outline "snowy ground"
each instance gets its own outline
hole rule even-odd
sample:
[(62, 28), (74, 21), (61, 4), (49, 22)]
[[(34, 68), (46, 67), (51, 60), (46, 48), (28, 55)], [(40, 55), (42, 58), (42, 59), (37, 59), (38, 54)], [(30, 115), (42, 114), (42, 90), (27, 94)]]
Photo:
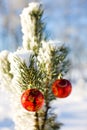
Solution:
[[(87, 83), (81, 78), (81, 75), (79, 75), (79, 78), (76, 83), (73, 83), (73, 90), (70, 96), (64, 99), (58, 99), (52, 103), (54, 112), (58, 114), (58, 118), (57, 119), (58, 121), (63, 123), (64, 124), (61, 128), (61, 130), (74, 130), (72, 129), (77, 130), (77, 129), (82, 130), (87, 130), (87, 86), (86, 88)], [(9, 94), (6, 92), (2, 91), (1, 93), (0, 91), (0, 100), (1, 98), (0, 103), (0, 130), (14, 130), (14, 124), (12, 120), (11, 119), (13, 112), (12, 114), (11, 109), (9, 103), (10, 103), (9, 100)]]

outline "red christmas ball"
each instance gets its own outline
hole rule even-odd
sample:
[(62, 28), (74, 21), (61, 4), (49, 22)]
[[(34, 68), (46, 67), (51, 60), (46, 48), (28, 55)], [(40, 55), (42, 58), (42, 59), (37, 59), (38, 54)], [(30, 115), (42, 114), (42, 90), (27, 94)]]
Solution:
[(44, 103), (44, 97), (42, 93), (37, 89), (29, 89), (27, 90), (22, 94), (21, 99), (21, 103), (24, 108), (29, 111), (34, 111), (32, 112), (40, 110), (42, 107)]
[(55, 96), (59, 98), (64, 98), (70, 95), (70, 94), (72, 90), (72, 86), (70, 82), (68, 80), (64, 79), (57, 79), (52, 85), (52, 91)]

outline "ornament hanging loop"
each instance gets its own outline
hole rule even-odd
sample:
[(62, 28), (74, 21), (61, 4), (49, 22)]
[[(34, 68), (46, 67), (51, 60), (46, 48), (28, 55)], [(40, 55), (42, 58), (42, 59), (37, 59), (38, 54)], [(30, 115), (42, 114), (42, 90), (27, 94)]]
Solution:
[(59, 72), (58, 79), (63, 79), (63, 75), (64, 74), (60, 73)]

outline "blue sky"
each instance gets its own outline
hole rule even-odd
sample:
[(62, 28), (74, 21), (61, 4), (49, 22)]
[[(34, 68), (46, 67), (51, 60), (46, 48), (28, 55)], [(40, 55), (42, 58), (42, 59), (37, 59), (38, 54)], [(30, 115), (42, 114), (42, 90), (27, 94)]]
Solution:
[[(46, 14), (43, 16), (46, 18), (47, 26), (47, 30), (50, 34), (51, 39), (57, 39), (65, 42), (70, 46), (71, 50), (70, 54), (72, 62), (72, 70), (69, 72), (68, 77), (70, 77), (73, 86), (73, 90), (71, 94), (68, 98), (61, 100), (57, 99), (53, 104), (54, 110), (58, 115), (57, 121), (64, 123), (64, 126), (61, 127), (61, 130), (78, 130), (76, 129), (82, 130), (86, 130), (87, 128), (87, 92), (87, 62), (87, 44), (86, 40), (87, 34), (87, 8), (86, 10), (87, 5), (87, 1), (85, 0), (72, 0), (74, 1), (66, 0), (56, 0), (55, 2), (51, 0), (43, 0), (43, 3), (46, 10), (45, 11)], [(21, 11), (25, 6), (28, 2), (21, 4), (20, 0), (15, 2), (15, 0), (10, 1), (5, 0), (0, 0), (0, 4), (3, 1), (3, 2), (0, 7), (0, 51), (6, 49), (11, 51), (15, 51), (18, 46), (21, 45), (22, 40), (22, 36), (20, 22), (19, 15)], [(10, 104), (9, 99), (9, 94), (3, 90), (0, 93), (0, 130), (13, 130), (14, 122), (13, 124), (11, 109), (9, 105)], [(15, 6), (14, 7), (9, 4), (12, 2), (11, 4)]]

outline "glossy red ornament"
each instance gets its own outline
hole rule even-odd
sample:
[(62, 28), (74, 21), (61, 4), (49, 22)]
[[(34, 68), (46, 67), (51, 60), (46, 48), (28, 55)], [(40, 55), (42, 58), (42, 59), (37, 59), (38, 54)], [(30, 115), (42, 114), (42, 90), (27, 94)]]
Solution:
[(55, 96), (59, 98), (64, 98), (70, 95), (70, 94), (72, 90), (72, 86), (70, 82), (68, 80), (64, 79), (57, 79), (52, 85), (52, 91)]
[(21, 98), (21, 103), (24, 108), (29, 111), (37, 111), (41, 109), (44, 103), (44, 97), (42, 93), (37, 89), (30, 89), (26, 90), (22, 95)]

